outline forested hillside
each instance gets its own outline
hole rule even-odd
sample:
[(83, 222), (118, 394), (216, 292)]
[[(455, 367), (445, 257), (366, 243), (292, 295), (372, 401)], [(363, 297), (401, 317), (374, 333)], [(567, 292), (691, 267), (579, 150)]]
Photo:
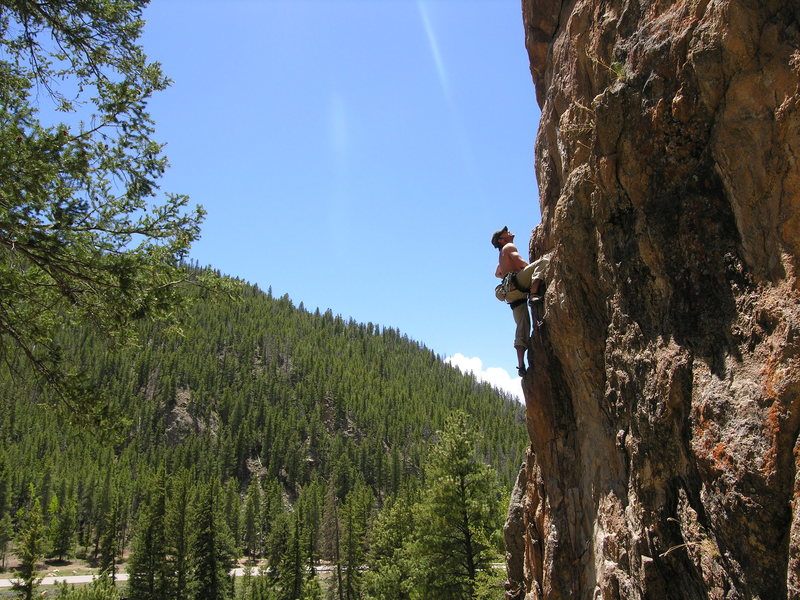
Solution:
[[(270, 558), (277, 566), (292, 540), (307, 547), (306, 560), (341, 557), (337, 540), (347, 532), (354, 539), (352, 561), (363, 562), (369, 547), (370, 525), (402, 489), (407, 499), (425, 487), (425, 465), (436, 433), (459, 408), (470, 415), (478, 430), (478, 455), (498, 471), (498, 490), (509, 490), (527, 444), (521, 405), (443, 363), (434, 353), (393, 329), (347, 321), (328, 312), (321, 314), (294, 307), (288, 297), (278, 298), (246, 285), (241, 296), (231, 301), (197, 300), (180, 336), (143, 323), (136, 348), (115, 349), (83, 328), (64, 333), (61, 343), (65, 353), (77, 359), (117, 420), (117, 431), (93, 431), (66, 423), (64, 411), (54, 410), (30, 379), (0, 374), (0, 519), (20, 531), (39, 500), (51, 556), (83, 554), (113, 568), (123, 552), (142, 544), (157, 544), (143, 533), (155, 527), (174, 544), (188, 529), (177, 521), (188, 514), (200, 528), (204, 503), (215, 506), (204, 523), (221, 531), (215, 518), (224, 520), (223, 554)], [(174, 547), (167, 554), (174, 560), (182, 553)]]

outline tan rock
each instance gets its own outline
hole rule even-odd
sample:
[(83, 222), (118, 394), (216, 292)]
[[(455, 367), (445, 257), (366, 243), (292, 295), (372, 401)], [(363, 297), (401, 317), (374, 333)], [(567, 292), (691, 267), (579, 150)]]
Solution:
[(797, 276), (800, 234), (800, 4), (783, 0), (573, 0), (522, 0), (526, 42), (542, 118), (535, 150), (542, 220), (530, 239), (533, 251), (554, 250), (545, 301), (546, 325), (532, 340), (535, 364), (524, 382), (531, 445), (518, 495), (510, 558), (526, 599), (799, 598), (800, 590), (800, 286)]

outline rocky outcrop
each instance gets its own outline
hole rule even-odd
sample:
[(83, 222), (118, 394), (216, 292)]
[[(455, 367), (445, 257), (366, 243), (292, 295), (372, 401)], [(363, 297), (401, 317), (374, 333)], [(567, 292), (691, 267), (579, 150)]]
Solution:
[(532, 338), (535, 365), (524, 381), (531, 446), (506, 534), (511, 535), (509, 597), (532, 599), (800, 598), (800, 320), (800, 86), (800, 2), (786, 0), (523, 0), (526, 42), (542, 117), (535, 150), (542, 219), (531, 238), (531, 254), (553, 249), (545, 303), (546, 325)]

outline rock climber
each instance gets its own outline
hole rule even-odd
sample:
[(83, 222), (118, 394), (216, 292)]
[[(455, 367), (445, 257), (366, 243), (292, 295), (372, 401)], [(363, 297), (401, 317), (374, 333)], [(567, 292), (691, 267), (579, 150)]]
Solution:
[[(514, 345), (517, 352), (518, 365), (517, 369), (520, 376), (525, 375), (527, 369), (524, 358), (525, 350), (529, 348), (531, 329), (531, 318), (527, 302), (536, 302), (541, 300), (540, 292), (543, 286), (544, 272), (549, 264), (549, 254), (541, 257), (529, 264), (522, 258), (513, 242), (515, 236), (506, 226), (492, 234), (492, 245), (499, 250), (499, 261), (495, 275), (503, 280), (503, 293), (505, 301), (511, 306), (516, 326)], [(529, 349), (529, 363), (532, 363)], [(538, 328), (542, 322), (537, 322)]]

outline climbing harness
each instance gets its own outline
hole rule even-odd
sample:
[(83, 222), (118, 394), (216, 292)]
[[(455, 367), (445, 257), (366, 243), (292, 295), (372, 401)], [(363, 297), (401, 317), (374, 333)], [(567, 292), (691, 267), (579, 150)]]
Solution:
[(510, 272), (505, 274), (501, 282), (495, 289), (495, 294), (498, 300), (503, 302), (507, 301), (507, 296), (513, 291), (520, 291), (527, 294), (531, 288), (526, 289), (520, 286), (517, 279), (517, 272)]

